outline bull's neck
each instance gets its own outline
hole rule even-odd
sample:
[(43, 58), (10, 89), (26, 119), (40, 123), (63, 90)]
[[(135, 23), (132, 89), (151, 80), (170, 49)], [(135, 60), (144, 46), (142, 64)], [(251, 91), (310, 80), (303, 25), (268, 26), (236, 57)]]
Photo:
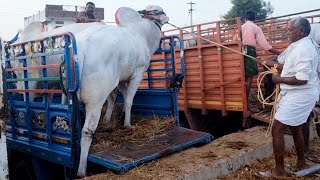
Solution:
[(153, 22), (151, 22), (151, 24), (152, 28), (153, 27), (151, 32), (150, 30), (150, 36), (154, 38), (150, 38), (150, 42), (146, 42), (151, 45), (148, 47), (153, 47), (151, 48), (150, 49), (150, 55), (153, 55), (154, 53), (159, 47), (160, 42), (161, 38), (161, 30), (158, 26), (158, 25)]
[(144, 38), (149, 48), (150, 52), (150, 56), (154, 54), (154, 53), (158, 48), (160, 43), (161, 35), (161, 31), (159, 27), (152, 21), (148, 20), (144, 20), (143, 24), (137, 29), (142, 38)]

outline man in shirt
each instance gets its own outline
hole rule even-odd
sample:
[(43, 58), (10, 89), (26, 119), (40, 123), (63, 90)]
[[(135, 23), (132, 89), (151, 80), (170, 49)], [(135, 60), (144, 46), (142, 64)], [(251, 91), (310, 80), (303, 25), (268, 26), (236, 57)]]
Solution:
[(319, 79), (318, 74), (320, 70), (319, 59), (320, 58), (318, 46), (314, 40), (308, 36), (310, 32), (310, 22), (306, 19), (300, 17), (290, 20), (288, 29), (291, 42), (290, 46), (278, 57), (278, 62), (267, 62), (268, 65), (278, 64), (278, 68), (282, 70), (281, 75), (275, 75), (272, 77), (274, 83), (279, 83), (281, 91), (280, 90), (281, 98), (277, 105), (274, 124), (272, 129), (273, 145), (276, 166), (274, 170), (269, 172), (259, 173), (259, 175), (266, 177), (275, 177), (286, 176), (286, 173), (284, 169), (284, 133), (287, 127), (289, 127), (293, 137), (298, 158), (296, 166), (299, 171), (307, 167), (304, 154), (305, 147), (304, 138), (302, 131), (302, 127), (307, 121), (309, 115), (319, 98)]
[[(246, 21), (247, 22), (242, 25), (242, 35), (243, 51), (244, 53), (253, 57), (257, 57), (256, 48), (257, 44), (259, 44), (263, 49), (275, 54), (279, 55), (281, 53), (280, 52), (273, 48), (267, 41), (265, 37), (261, 28), (254, 23), (255, 19), (256, 21), (256, 16), (255, 12), (250, 11), (246, 13)], [(258, 67), (257, 62), (253, 59), (246, 56), (244, 56), (245, 75), (246, 81), (246, 89), (247, 99), (249, 96), (249, 94), (251, 86), (253, 76), (257, 75), (258, 73)]]
[(83, 12), (78, 13), (76, 23), (82, 23), (99, 22), (103, 20), (97, 19), (96, 19), (94, 15), (95, 5), (93, 2), (88, 2), (86, 5), (85, 11)]
[[(311, 112), (308, 118), (307, 122), (302, 125), (302, 131), (304, 139), (305, 151), (305, 158), (315, 163), (320, 163), (320, 157), (309, 148), (309, 136), (310, 130), (309, 126), (311, 119), (316, 118), (318, 117), (314, 117), (314, 113), (312, 112)], [(320, 35), (317, 33), (315, 32), (319, 32), (320, 28), (320, 24), (311, 24), (311, 30), (309, 36), (311, 38), (316, 42), (319, 47), (320, 45)], [(271, 75), (270, 80), (268, 76), (265, 84), (265, 89), (266, 97), (267, 97), (273, 93), (275, 85), (272, 81), (272, 77)], [(272, 67), (274, 63), (271, 61), (276, 61), (277, 63), (277, 57), (273, 57), (275, 58), (272, 58), (268, 61), (264, 61), (263, 63), (271, 67)], [(286, 134), (290, 134), (291, 136), (291, 132), (288, 132), (289, 129), (286, 129)], [(269, 91), (267, 87), (269, 87)]]

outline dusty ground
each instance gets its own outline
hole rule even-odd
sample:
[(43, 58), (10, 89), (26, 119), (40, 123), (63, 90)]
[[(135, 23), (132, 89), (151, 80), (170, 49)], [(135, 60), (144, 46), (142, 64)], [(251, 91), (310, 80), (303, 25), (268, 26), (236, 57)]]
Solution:
[[(132, 180), (141, 179), (145, 180), (168, 179), (182, 179), (183, 176), (187, 177), (195, 172), (202, 172), (201, 170), (209, 168), (223, 160), (232, 158), (240, 154), (243, 154), (257, 147), (263, 147), (268, 144), (271, 144), (271, 137), (265, 137), (266, 127), (257, 127), (240, 132), (227, 135), (215, 140), (209, 144), (199, 147), (193, 147), (178, 153), (150, 162), (138, 167), (134, 168), (124, 175), (118, 175), (111, 172), (107, 172), (82, 178), (86, 180), (98, 180), (111, 179)], [(273, 158), (268, 158), (257, 162), (251, 165), (249, 165), (226, 177), (220, 178), (225, 180), (238, 179), (256, 179), (254, 175), (255, 172), (267, 170), (271, 169), (274, 165)], [(287, 152), (286, 164), (289, 168), (294, 169), (295, 156), (293, 149)], [(311, 144), (314, 151), (320, 155), (320, 139), (318, 138)], [(299, 178), (302, 179), (320, 179), (320, 175), (315, 174), (305, 178)], [(290, 177), (289, 179), (294, 179), (294, 177)]]
[[(271, 170), (274, 166), (275, 162), (273, 157), (259, 161), (257, 161), (257, 162), (251, 165), (247, 165), (247, 166), (228, 176), (223, 178), (220, 179), (222, 180), (232, 180), (237, 179), (246, 180), (259, 179), (253, 174), (260, 171), (264, 171)], [(285, 163), (285, 164), (289, 169), (294, 170), (295, 168), (295, 163), (296, 157), (294, 149), (291, 148), (290, 150), (286, 152)], [(309, 145), (311, 145), (311, 149), (319, 155), (320, 155), (320, 138), (318, 137)], [(307, 180), (320, 179), (320, 172), (319, 172), (312, 175), (302, 178), (292, 177), (287, 178), (289, 179), (296, 179)], [(307, 162), (310, 166), (315, 164), (308, 161), (309, 162)], [(268, 178), (271, 179), (273, 178)]]
[[(264, 137), (265, 133), (260, 132), (265, 132), (266, 128), (264, 127), (258, 127), (256, 128), (228, 135), (215, 140), (207, 145), (196, 148), (197, 147), (190, 148), (179, 153), (175, 154), (165, 157), (135, 168), (124, 175), (117, 175), (110, 172), (105, 173), (87, 177), (83, 179), (90, 180), (117, 179), (131, 180), (142, 179), (152, 180), (159, 179), (176, 179), (183, 175), (187, 175), (190, 174), (198, 169), (200, 169), (208, 167), (214, 163), (224, 158), (230, 157), (236, 154), (241, 152), (243, 153), (259, 145), (268, 143), (272, 139)], [(261, 139), (265, 139), (262, 143)]]
[[(228, 156), (240, 150), (243, 150), (256, 143), (248, 144), (242, 141), (234, 141), (221, 141), (225, 144), (215, 144), (214, 150), (212, 147), (212, 143), (201, 148), (194, 148), (190, 150), (151, 162), (139, 167), (137, 167), (124, 175), (117, 175), (109, 172), (84, 178), (86, 180), (122, 179), (124, 180), (141, 179), (153, 180), (160, 179), (179, 179), (179, 176), (195, 170), (199, 167), (207, 166), (212, 162)], [(220, 178), (222, 180), (229, 180), (238, 179), (244, 180), (259, 179), (254, 176), (254, 172), (269, 170), (273, 167), (274, 163), (273, 158), (268, 158), (250, 165), (248, 165), (234, 173), (226, 177)], [(293, 149), (290, 149), (286, 154), (285, 162), (287, 167), (291, 169), (295, 169), (295, 153)], [(318, 138), (313, 141), (311, 148), (318, 154), (320, 154), (320, 138)], [(320, 173), (303, 178), (290, 177), (286, 179), (296, 179), (307, 180), (320, 179)]]

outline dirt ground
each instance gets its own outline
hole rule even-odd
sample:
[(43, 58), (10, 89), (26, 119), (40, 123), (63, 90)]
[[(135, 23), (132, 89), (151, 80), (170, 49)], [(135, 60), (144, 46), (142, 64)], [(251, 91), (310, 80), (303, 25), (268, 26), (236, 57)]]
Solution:
[[(190, 175), (197, 171), (201, 172), (201, 170), (210, 167), (214, 164), (224, 159), (233, 157), (251, 150), (256, 147), (265, 145), (271, 143), (271, 137), (265, 137), (265, 134), (267, 127), (254, 127), (256, 128), (249, 129), (221, 137), (206, 145), (199, 147), (193, 147), (175, 154), (170, 155), (145, 164), (141, 166), (136, 167), (128, 172), (124, 175), (120, 175), (109, 172), (94, 175), (82, 178), (86, 180), (101, 180), (110, 179), (115, 180), (119, 179), (124, 180), (139, 180), (141, 179), (146, 180), (169, 179), (182, 179), (181, 177)], [(222, 178), (224, 180), (241, 179), (257, 179), (254, 175), (256, 172), (269, 170), (273, 168), (274, 162), (273, 157), (271, 157), (246, 166), (234, 173)], [(285, 161), (287, 166), (293, 171), (295, 167), (295, 153), (293, 149), (291, 149), (286, 153), (286, 157)], [(311, 144), (311, 149), (320, 155), (320, 138), (316, 138)], [(320, 173), (319, 173), (300, 179), (320, 179)], [(298, 179), (300, 178), (291, 177), (287, 179)], [(158, 127), (168, 127), (166, 126), (158, 125)], [(158, 130), (158, 132), (162, 132), (162, 130)]]
[[(186, 175), (190, 174), (195, 171), (208, 167), (213, 164), (213, 163), (228, 157), (231, 157), (239, 153), (243, 153), (256, 146), (270, 142), (270, 138), (265, 138), (264, 133), (260, 133), (266, 131), (266, 127), (258, 127), (256, 128), (228, 135), (215, 140), (209, 144), (199, 147), (193, 147), (183, 151), (151, 162), (135, 168), (130, 171), (124, 175), (119, 175), (109, 172), (104, 173), (86, 177), (85, 180), (95, 180), (114, 179), (129, 180), (144, 179), (148, 180), (167, 179), (178, 179), (182, 175)], [(263, 143), (260, 139), (264, 139)]]
[[(266, 171), (270, 170), (274, 167), (275, 163), (273, 157), (270, 157), (270, 158), (259, 161), (251, 165), (248, 165), (244, 167), (236, 172), (228, 176), (221, 178), (221, 180), (235, 180), (233, 179), (250, 180), (259, 179), (253, 174), (260, 171)], [(285, 160), (285, 164), (290, 170), (294, 170), (295, 168), (296, 157), (295, 150), (292, 148), (286, 152)], [(311, 148), (316, 154), (320, 155), (320, 139), (318, 136), (311, 144), (310, 142)], [(320, 179), (320, 172), (301, 178), (299, 178), (292, 176), (293, 177), (289, 177), (286, 179), (309, 180)], [(316, 164), (309, 162), (311, 161), (307, 161), (308, 165), (312, 166)], [(275, 179), (273, 178), (268, 178), (271, 179)]]
[[(148, 180), (167, 179), (181, 179), (182, 176), (187, 176), (198, 170), (212, 166), (214, 163), (226, 158), (231, 157), (237, 154), (244, 153), (255, 147), (263, 145), (271, 142), (271, 137), (266, 138), (265, 135), (266, 127), (255, 127), (257, 128), (250, 129), (236, 133), (235, 133), (219, 138), (208, 144), (200, 147), (194, 147), (172, 155), (144, 164), (133, 169), (124, 175), (118, 175), (111, 172), (85, 177), (84, 180), (97, 180), (114, 179), (129, 180), (144, 179)], [(242, 180), (251, 179), (259, 179), (254, 176), (256, 172), (269, 170), (273, 168), (274, 164), (273, 156), (271, 157), (246, 166), (234, 173), (219, 179), (223, 180), (244, 179)], [(293, 149), (290, 149), (286, 154), (285, 162), (287, 167), (294, 171), (295, 165), (295, 153)], [(320, 138), (316, 138), (311, 144), (311, 149), (320, 155)], [(320, 173), (303, 178), (291, 177), (287, 179), (320, 179)]]

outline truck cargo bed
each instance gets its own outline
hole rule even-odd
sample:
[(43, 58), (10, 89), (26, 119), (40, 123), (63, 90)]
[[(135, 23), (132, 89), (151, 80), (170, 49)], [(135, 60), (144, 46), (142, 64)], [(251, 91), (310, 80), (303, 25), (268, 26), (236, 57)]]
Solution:
[(124, 144), (118, 147), (111, 147), (104, 151), (93, 153), (89, 155), (88, 160), (93, 163), (98, 164), (107, 168), (113, 170), (122, 174), (137, 166), (149, 161), (180, 151), (191, 146), (207, 143), (213, 140), (213, 137), (209, 134), (180, 127), (175, 127), (163, 135), (156, 136), (154, 139), (151, 139), (142, 143), (130, 143)]

